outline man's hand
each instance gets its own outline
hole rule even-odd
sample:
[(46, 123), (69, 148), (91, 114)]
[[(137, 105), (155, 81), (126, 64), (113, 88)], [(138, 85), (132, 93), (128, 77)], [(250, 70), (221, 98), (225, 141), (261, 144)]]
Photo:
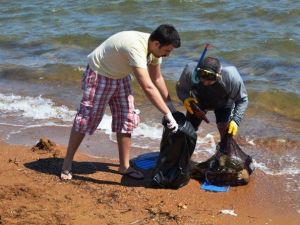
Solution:
[(191, 97), (184, 99), (184, 105), (187, 110), (190, 114), (194, 114), (197, 118), (204, 120), (207, 123), (209, 123), (209, 121), (206, 116), (206, 112), (200, 109), (197, 104), (198, 102), (195, 98)]
[(173, 133), (176, 133), (178, 129), (178, 125), (171, 112), (168, 113), (164, 116), (167, 121), (168, 121), (167, 126), (170, 130), (172, 130)]
[(232, 136), (235, 136), (237, 134), (238, 130), (238, 126), (235, 121), (231, 120), (233, 121), (230, 121), (228, 130), (228, 134), (232, 134)]
[(183, 103), (185, 107), (190, 114), (194, 114), (193, 110), (192, 109), (192, 103), (193, 103), (197, 104), (198, 102), (195, 98), (191, 97), (189, 97), (185, 99)]

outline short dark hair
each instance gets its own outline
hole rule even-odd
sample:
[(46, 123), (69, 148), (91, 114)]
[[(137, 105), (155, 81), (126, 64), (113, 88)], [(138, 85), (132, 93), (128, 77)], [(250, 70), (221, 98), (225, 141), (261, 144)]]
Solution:
[(174, 48), (179, 48), (181, 45), (180, 37), (177, 31), (173, 25), (167, 24), (163, 24), (159, 26), (151, 33), (150, 38), (151, 41), (157, 41), (163, 46), (172, 44)]
[(200, 68), (203, 69), (216, 73), (220, 73), (221, 68), (221, 64), (219, 60), (216, 58), (210, 57), (206, 57), (202, 62), (201, 64), (200, 62)]

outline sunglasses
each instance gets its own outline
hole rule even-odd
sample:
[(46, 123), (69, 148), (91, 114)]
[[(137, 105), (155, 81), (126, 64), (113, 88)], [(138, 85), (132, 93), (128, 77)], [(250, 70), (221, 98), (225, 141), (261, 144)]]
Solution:
[(220, 79), (221, 75), (218, 73), (212, 72), (201, 68), (197, 68), (198, 75), (200, 79), (202, 79), (211, 81), (215, 81)]

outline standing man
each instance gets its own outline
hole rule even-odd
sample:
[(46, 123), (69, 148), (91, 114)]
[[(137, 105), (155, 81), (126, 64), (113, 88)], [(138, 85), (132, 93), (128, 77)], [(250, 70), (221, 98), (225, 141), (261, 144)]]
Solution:
[(197, 69), (195, 64), (189, 64), (185, 67), (179, 80), (176, 85), (177, 96), (182, 100), (187, 110), (187, 117), (197, 131), (202, 120), (209, 122), (205, 115), (208, 110), (214, 110), (217, 125), (220, 135), (221, 140), (226, 133), (232, 134), (233, 136), (237, 134), (238, 128), (248, 104), (248, 96), (242, 79), (236, 67), (232, 66), (227, 66), (223, 67), (217, 58), (207, 57), (200, 63), (200, 65)]
[(120, 174), (129, 176), (136, 179), (144, 179), (142, 173), (129, 166), (131, 141), (131, 134), (133, 130), (137, 125), (139, 118), (134, 109), (134, 100), (132, 94), (130, 74), (134, 75), (147, 97), (169, 122), (167, 127), (175, 132), (178, 130), (178, 125), (170, 112), (175, 110), (170, 98), (169, 93), (160, 69), (161, 57), (169, 56), (174, 48), (179, 48), (181, 44), (179, 34), (172, 25), (162, 24), (150, 34), (136, 31), (125, 31), (117, 33), (110, 37), (94, 50), (88, 57), (88, 65), (83, 77), (82, 84), (83, 95), (71, 132), (67, 151), (62, 168), (61, 177), (62, 180), (72, 180), (71, 168), (74, 155), (80, 145), (86, 134), (92, 135), (100, 123), (107, 105), (109, 105), (112, 115), (112, 131), (117, 133), (117, 139), (119, 154), (120, 165), (118, 170)]

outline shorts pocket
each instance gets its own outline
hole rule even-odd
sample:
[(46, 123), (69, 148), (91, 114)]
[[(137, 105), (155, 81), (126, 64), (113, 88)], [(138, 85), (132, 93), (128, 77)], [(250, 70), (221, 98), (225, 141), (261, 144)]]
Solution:
[(135, 110), (134, 103), (134, 97), (131, 95), (129, 95), (128, 98), (129, 107), (129, 111), (127, 119), (129, 124), (130, 124), (129, 127), (135, 128), (139, 125), (140, 121), (140, 116), (139, 118), (140, 110), (136, 109)]
[(88, 67), (87, 68), (83, 76), (81, 84), (82, 88), (82, 90), (86, 90), (86, 89), (95, 87), (97, 85), (98, 77), (97, 73), (93, 71), (93, 70)]
[(134, 109), (133, 112), (132, 118), (132, 122), (133, 128), (135, 128), (139, 125), (140, 121), (140, 116), (139, 118), (140, 111), (138, 109)]

